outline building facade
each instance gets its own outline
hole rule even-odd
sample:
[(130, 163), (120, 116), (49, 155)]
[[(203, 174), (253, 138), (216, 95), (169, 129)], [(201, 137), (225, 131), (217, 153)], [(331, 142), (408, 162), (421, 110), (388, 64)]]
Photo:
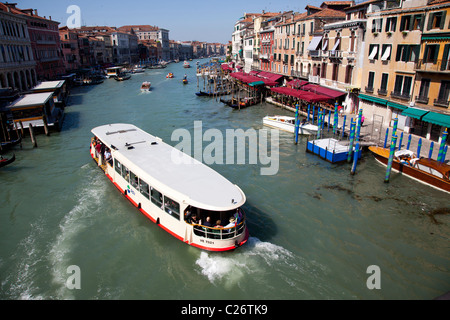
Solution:
[(27, 26), (27, 19), (22, 15), (11, 12), (11, 8), (0, 2), (0, 87), (5, 88), (9, 87), (20, 91), (29, 89), (37, 84), (36, 63), (34, 58)]

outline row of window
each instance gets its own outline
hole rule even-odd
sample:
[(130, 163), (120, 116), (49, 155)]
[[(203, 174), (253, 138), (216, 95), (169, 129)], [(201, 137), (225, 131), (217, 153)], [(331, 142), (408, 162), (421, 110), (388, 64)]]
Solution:
[[(411, 62), (415, 62), (419, 59), (420, 45), (404, 44), (397, 45), (396, 57), (396, 61)], [(378, 60), (380, 57), (382, 61), (387, 61), (391, 59), (392, 49), (392, 44), (369, 44), (369, 60)], [(438, 57), (440, 46), (440, 44), (426, 44), (425, 47), (422, 61), (425, 63), (435, 63), (438, 61)], [(442, 60), (446, 61), (449, 60), (450, 48), (450, 44), (445, 44), (443, 56)]]
[(19, 45), (0, 45), (0, 62), (12, 62), (29, 61), (34, 59), (31, 55), (31, 51), (30, 51), (28, 46)]
[(115, 165), (114, 163), (115, 171), (120, 175), (136, 190), (158, 207), (165, 211), (165, 212), (179, 220), (180, 218), (180, 207), (179, 203), (164, 195), (160, 192), (151, 186), (146, 182), (137, 176), (125, 166), (115, 159), (114, 158)]
[[(413, 76), (396, 75), (393, 93), (391, 94), (395, 97), (402, 99), (410, 99), (410, 95), (413, 82)], [(436, 101), (441, 104), (448, 106), (448, 101), (450, 97), (450, 81), (442, 80), (439, 92)], [(428, 96), (430, 85), (431, 79), (422, 78), (418, 96), (417, 100), (428, 103)], [(378, 90), (378, 94), (383, 95), (387, 95), (387, 89), (389, 73), (382, 73), (380, 88)], [(366, 92), (373, 92), (374, 88), (374, 84), (375, 72), (370, 71), (368, 77), (368, 83), (366, 88)]]
[[(414, 14), (408, 15), (401, 16), (400, 21), (399, 31), (408, 31), (419, 30), (423, 31), (425, 18), (425, 14)], [(446, 16), (446, 11), (441, 11), (437, 12), (430, 13), (428, 22), (427, 26), (427, 30), (436, 29), (444, 29), (445, 20)], [(397, 25), (397, 17), (387, 17), (384, 30), (386, 32), (395, 32)], [(381, 18), (372, 20), (372, 33), (378, 32), (382, 32), (383, 28), (383, 18)]]
[(26, 27), (22, 24), (18, 24), (10, 21), (2, 20), (1, 19), (1, 23), (0, 34), (8, 36), (10, 36), (22, 38), (27, 38)]

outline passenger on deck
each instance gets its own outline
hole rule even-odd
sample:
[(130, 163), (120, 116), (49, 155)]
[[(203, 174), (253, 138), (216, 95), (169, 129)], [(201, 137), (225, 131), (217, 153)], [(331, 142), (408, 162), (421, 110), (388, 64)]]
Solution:
[(194, 215), (193, 213), (188, 221), (190, 224), (196, 224), (200, 223), (198, 222), (196, 214), (194, 212)]
[(215, 228), (223, 228), (223, 226), (221, 224), (221, 220), (217, 220), (216, 223)]
[(113, 163), (111, 155), (110, 150), (108, 147), (105, 151), (104, 156), (105, 161), (109, 163), (112, 166)]
[(211, 218), (208, 216), (203, 224), (204, 226), (208, 227), (212, 227)]
[[(235, 219), (234, 217), (230, 217), (229, 221), (229, 225), (228, 223), (224, 228), (230, 228), (235, 227), (236, 223), (235, 224)], [(231, 229), (230, 230), (231, 232)]]

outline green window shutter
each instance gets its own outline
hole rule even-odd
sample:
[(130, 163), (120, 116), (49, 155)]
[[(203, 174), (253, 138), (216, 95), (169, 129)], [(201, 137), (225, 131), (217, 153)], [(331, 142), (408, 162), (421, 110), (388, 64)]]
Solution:
[(425, 63), (427, 62), (427, 58), (429, 47), (430, 46), (426, 45), (424, 50), (423, 61)]
[(396, 61), (400, 61), (401, 57), (401, 53), (403, 45), (397, 45), (396, 60)]
[(441, 70), (446, 70), (447, 68), (448, 60), (448, 56), (449, 52), (450, 44), (446, 44), (444, 48), (443, 57), (442, 56)]
[(446, 11), (442, 11), (442, 16), (440, 24), (440, 29), (444, 29), (444, 25), (446, 17)]
[(409, 16), (409, 26), (408, 30), (410, 31), (413, 30), (414, 22), (414, 15), (410, 15), (412, 16)]
[(435, 45), (435, 50), (433, 58), (433, 63), (436, 63), (438, 59), (439, 49), (440, 49), (440, 45)]
[(427, 30), (429, 30), (433, 27), (432, 26), (434, 15), (434, 13), (430, 13), (428, 16), (428, 21)]
[(423, 31), (425, 19), (425, 14), (421, 14), (420, 30)]

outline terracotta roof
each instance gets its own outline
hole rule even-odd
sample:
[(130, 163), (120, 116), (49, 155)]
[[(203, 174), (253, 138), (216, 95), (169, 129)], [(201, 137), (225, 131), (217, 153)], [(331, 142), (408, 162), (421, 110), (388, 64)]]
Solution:
[(134, 30), (136, 32), (142, 32), (155, 31), (159, 30), (159, 27), (155, 26), (145, 25), (125, 25), (127, 26), (122, 26), (118, 28), (118, 30), (127, 32), (131, 32), (131, 30)]
[(59, 25), (59, 22), (49, 19), (40, 16), (36, 14), (38, 10), (28, 9), (21, 9), (17, 8), (15, 3), (10, 3), (9, 5), (0, 2), (0, 11), (9, 12), (20, 15), (28, 17), (31, 17), (43, 20), (50, 22), (58, 23)]
[(346, 14), (342, 11), (326, 8), (325, 8), (320, 11), (315, 13), (308, 16), (309, 18), (312, 17), (346, 17)]
[(321, 6), (325, 4), (326, 5), (351, 5), (355, 2), (353, 1), (324, 1), (321, 5)]

